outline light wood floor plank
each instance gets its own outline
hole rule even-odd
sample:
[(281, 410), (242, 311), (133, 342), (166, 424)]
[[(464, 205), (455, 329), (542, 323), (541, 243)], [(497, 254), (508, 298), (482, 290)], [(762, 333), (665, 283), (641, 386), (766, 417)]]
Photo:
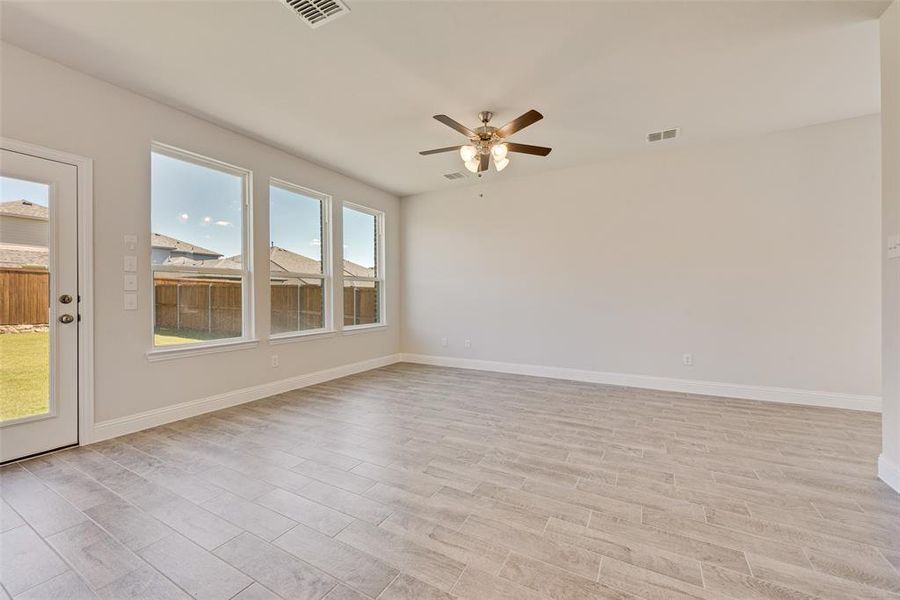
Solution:
[(900, 497), (874, 476), (880, 446), (880, 416), (869, 413), (730, 399), (484, 372), (398, 364), (95, 444), (0, 468), (0, 530), (3, 536), (1, 581), (21, 597), (198, 598), (346, 600), (570, 600), (603, 598), (661, 600), (853, 598), (900, 600)]

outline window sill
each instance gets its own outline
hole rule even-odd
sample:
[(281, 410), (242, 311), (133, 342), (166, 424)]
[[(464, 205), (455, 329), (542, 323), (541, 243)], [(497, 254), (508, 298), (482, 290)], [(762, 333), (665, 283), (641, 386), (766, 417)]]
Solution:
[(360, 325), (350, 326), (346, 326), (341, 330), (342, 335), (352, 335), (383, 330), (388, 329), (386, 324), (379, 323), (377, 324)]
[(335, 336), (337, 332), (333, 330), (324, 330), (322, 331), (313, 331), (306, 333), (300, 333), (282, 334), (271, 336), (268, 341), (270, 345), (276, 345), (330, 338)]
[(188, 357), (247, 349), (256, 348), (258, 345), (258, 340), (248, 340), (243, 339), (222, 342), (167, 348), (155, 348), (146, 352), (146, 357), (148, 361), (153, 362), (178, 359)]

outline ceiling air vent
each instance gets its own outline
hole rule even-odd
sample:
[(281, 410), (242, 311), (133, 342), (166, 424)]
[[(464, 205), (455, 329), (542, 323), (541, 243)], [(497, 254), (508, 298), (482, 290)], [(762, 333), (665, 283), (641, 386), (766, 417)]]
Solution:
[(449, 180), (457, 180), (465, 178), (464, 174), (460, 172), (452, 172), (454, 173), (450, 173), (444, 174), (444, 177)]
[(673, 128), (671, 129), (654, 132), (647, 134), (647, 141), (652, 143), (653, 142), (660, 142), (658, 141), (673, 139), (677, 137), (680, 131), (680, 128)]
[(348, 13), (350, 9), (340, 0), (283, 0), (284, 4), (304, 20), (310, 27), (315, 29)]

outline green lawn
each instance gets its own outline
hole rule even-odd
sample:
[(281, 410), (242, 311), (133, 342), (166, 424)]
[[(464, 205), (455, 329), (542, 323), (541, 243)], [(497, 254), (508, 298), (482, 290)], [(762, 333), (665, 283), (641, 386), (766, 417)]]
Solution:
[[(156, 328), (154, 335), (154, 345), (160, 346), (191, 343), (200, 341), (216, 339), (222, 339), (223, 335), (210, 334), (200, 331), (171, 329), (167, 328)], [(228, 337), (234, 337), (230, 334)]]
[[(49, 363), (48, 344), (49, 334), (45, 332), (32, 332), (0, 335), (0, 421), (47, 412), (49, 407)], [(200, 332), (190, 332), (191, 337), (184, 337), (187, 332), (169, 329), (158, 329), (155, 334), (155, 344), (159, 346), (189, 343), (221, 337)]]
[(47, 412), (49, 408), (49, 373), (48, 332), (31, 332), (29, 333), (7, 334), (0, 335), (0, 421)]

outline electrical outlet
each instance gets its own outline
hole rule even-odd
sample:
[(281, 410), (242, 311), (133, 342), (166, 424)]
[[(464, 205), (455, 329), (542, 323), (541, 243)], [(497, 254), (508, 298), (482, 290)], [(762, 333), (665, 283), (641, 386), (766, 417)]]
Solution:
[(277, 354), (273, 354), (272, 356), (271, 354), (271, 367), (274, 368), (278, 368), (280, 363), (279, 362), (279, 357)]
[(466, 337), (464, 344), (465, 344), (465, 348), (471, 348), (471, 340), (467, 338)]
[(442, 347), (444, 347), (448, 346), (448, 338), (446, 337), (441, 337), (440, 343)]
[(900, 235), (892, 235), (887, 237), (887, 258), (891, 259), (896, 258), (900, 258)]
[(683, 356), (683, 364), (686, 366), (692, 366), (693, 364), (693, 358), (692, 354), (686, 352)]

